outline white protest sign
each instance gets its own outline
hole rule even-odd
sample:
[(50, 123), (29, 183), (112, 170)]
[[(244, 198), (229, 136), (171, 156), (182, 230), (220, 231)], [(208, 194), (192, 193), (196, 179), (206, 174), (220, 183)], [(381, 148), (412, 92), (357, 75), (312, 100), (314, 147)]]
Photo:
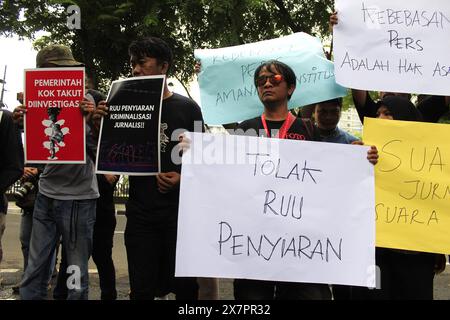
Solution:
[(336, 81), (340, 84), (351, 88), (368, 90), (443, 95), (450, 95), (450, 2), (441, 0), (400, 0), (395, 1), (387, 0), (335, 0), (335, 7), (338, 13), (339, 22), (334, 28), (334, 51)]
[(375, 286), (375, 277), (373, 273), (375, 261), (374, 173), (373, 166), (366, 160), (368, 147), (324, 143), (237, 136), (190, 133), (187, 137), (192, 140), (190, 151), (183, 155), (176, 258), (176, 276), (261, 279), (265, 280)]

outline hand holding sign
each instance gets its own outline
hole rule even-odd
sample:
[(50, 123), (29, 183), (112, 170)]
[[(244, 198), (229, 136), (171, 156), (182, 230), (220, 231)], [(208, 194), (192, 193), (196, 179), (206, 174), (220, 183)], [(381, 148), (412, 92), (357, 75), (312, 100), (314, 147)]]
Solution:
[(95, 110), (95, 101), (89, 100), (85, 97), (80, 103), (80, 108), (83, 115), (86, 116), (86, 120), (89, 121), (93, 114)]
[(162, 193), (167, 193), (171, 191), (179, 185), (180, 181), (180, 174), (176, 172), (168, 172), (166, 173), (161, 173), (156, 176), (158, 190)]

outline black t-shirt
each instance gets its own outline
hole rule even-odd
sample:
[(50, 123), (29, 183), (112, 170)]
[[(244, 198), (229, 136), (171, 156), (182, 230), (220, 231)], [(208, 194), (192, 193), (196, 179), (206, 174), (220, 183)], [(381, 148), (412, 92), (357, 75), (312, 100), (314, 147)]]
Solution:
[(423, 117), (423, 121), (426, 122), (437, 123), (441, 117), (449, 111), (449, 107), (446, 105), (445, 96), (438, 96), (432, 95), (434, 96), (429, 96), (424, 99), (419, 103), (417, 105), (418, 110), (420, 111)]
[[(173, 171), (181, 173), (181, 165), (173, 162), (171, 158), (172, 151), (178, 143), (178, 133), (182, 133), (181, 129), (192, 132), (196, 129), (203, 131), (203, 120), (200, 108), (194, 101), (178, 94), (174, 93), (171, 97), (164, 99), (162, 105), (160, 137), (161, 149), (161, 172), (169, 172)], [(179, 199), (179, 188), (163, 195), (157, 190), (156, 176), (143, 177), (129, 176), (129, 199), (127, 205), (127, 215), (133, 215), (142, 219), (152, 219), (152, 215), (159, 214), (163, 216), (169, 214), (177, 214)], [(194, 127), (196, 120), (200, 125)], [(176, 136), (171, 136), (176, 130)]]
[[(321, 141), (320, 134), (316, 126), (308, 119), (296, 118), (292, 125), (288, 130), (286, 135), (286, 139), (298, 140)], [(237, 132), (237, 134), (241, 134), (253, 136), (267, 136), (264, 126), (260, 116), (255, 118), (244, 121), (238, 125), (238, 130), (242, 130), (241, 132)], [(276, 137), (276, 132), (274, 130), (278, 131), (283, 125), (284, 121), (274, 121), (266, 120), (267, 125), (268, 129), (271, 133), (271, 137)]]

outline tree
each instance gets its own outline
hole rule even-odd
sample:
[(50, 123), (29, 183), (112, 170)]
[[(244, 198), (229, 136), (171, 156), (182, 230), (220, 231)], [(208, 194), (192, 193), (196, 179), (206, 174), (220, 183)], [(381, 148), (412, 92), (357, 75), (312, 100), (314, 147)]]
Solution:
[[(94, 82), (105, 89), (110, 81), (129, 74), (127, 47), (132, 40), (145, 35), (157, 36), (166, 40), (173, 49), (175, 58), (173, 75), (185, 85), (192, 78), (194, 61), (193, 52), (195, 48), (214, 48), (241, 44), (274, 38), (294, 32), (305, 32), (316, 35), (325, 35), (328, 31), (328, 17), (332, 7), (333, 0), (312, 1), (308, 0), (121, 0), (68, 0), (62, 1), (19, 0), (15, 1), (3, 1), (0, 6), (0, 18), (5, 22), (0, 28), (0, 34), (7, 35), (15, 34), (33, 39), (37, 31), (46, 31), (51, 34), (34, 42), (38, 49), (47, 44), (56, 42), (70, 45), (76, 58), (85, 63), (87, 72)], [(66, 23), (68, 16), (66, 10), (69, 5), (77, 5), (81, 12), (81, 29), (69, 30)]]

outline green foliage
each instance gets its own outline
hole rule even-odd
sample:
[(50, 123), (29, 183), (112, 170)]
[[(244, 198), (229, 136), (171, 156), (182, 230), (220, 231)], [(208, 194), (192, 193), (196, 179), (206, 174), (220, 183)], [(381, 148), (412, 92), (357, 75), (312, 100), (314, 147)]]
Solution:
[(450, 112), (449, 112), (443, 116), (439, 119), (439, 123), (443, 123), (450, 124)]
[[(193, 52), (195, 48), (212, 48), (236, 45), (274, 38), (279, 36), (301, 31), (316, 35), (326, 35), (328, 31), (328, 18), (332, 8), (333, 0), (312, 1), (307, 0), (129, 0), (48, 0), (19, 0), (0, 2), (0, 18), (4, 22), (0, 27), (0, 34), (7, 35), (15, 34), (32, 39), (37, 31), (47, 31), (51, 34), (35, 42), (36, 49), (50, 43), (61, 43), (70, 45), (76, 58), (84, 62), (88, 73), (96, 83), (106, 88), (110, 81), (129, 74), (127, 47), (132, 41), (139, 37), (152, 35), (160, 37), (167, 41), (173, 49), (175, 58), (174, 74), (184, 85), (192, 79), (194, 61)], [(67, 7), (74, 4), (79, 6), (81, 11), (81, 30), (69, 30), (66, 24), (68, 16)]]

